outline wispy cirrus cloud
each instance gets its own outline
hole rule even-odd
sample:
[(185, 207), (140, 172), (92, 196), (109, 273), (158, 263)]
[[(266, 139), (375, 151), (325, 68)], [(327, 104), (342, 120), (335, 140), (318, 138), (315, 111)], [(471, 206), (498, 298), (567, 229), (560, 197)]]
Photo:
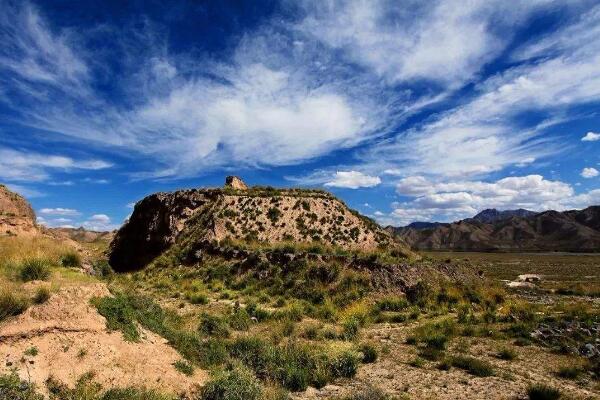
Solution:
[(50, 176), (52, 171), (85, 170), (99, 170), (111, 167), (111, 163), (101, 160), (90, 159), (86, 160), (77, 160), (66, 156), (42, 154), (30, 151), (9, 149), (10, 148), (0, 147), (0, 179), (11, 181), (20, 181), (37, 182), (47, 180)]

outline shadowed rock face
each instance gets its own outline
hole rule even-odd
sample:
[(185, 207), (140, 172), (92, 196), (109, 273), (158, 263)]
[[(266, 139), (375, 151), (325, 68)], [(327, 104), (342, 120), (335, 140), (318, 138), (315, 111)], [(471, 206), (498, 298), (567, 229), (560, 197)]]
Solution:
[(492, 218), (490, 222), (484, 222), (474, 218), (424, 229), (416, 229), (412, 227), (396, 228), (391, 228), (397, 235), (414, 248), (422, 250), (442, 250), (515, 251), (561, 251), (584, 252), (600, 252), (600, 206), (592, 206), (582, 210), (575, 210), (563, 212), (549, 211), (523, 216), (513, 216), (497, 219)]
[(0, 235), (7, 235), (30, 234), (39, 232), (36, 225), (36, 217), (34, 212), (27, 200), (18, 194), (12, 192), (5, 186), (0, 184)]
[(175, 244), (184, 249), (199, 249), (204, 244), (227, 239), (257, 241), (269, 244), (280, 242), (301, 242), (340, 246), (347, 249), (374, 250), (381, 246), (392, 246), (410, 253), (401, 241), (372, 221), (347, 208), (345, 204), (327, 192), (315, 190), (281, 189), (258, 187), (234, 189), (235, 180), (228, 179), (224, 189), (198, 189), (154, 194), (137, 203), (130, 219), (117, 233), (110, 247), (109, 262), (116, 271), (128, 271), (142, 268), (156, 257)]

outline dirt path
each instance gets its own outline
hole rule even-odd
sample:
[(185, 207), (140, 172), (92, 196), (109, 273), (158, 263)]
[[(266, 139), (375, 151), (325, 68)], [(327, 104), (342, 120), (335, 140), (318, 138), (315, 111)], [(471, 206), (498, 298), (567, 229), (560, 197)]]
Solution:
[[(25, 313), (0, 325), (0, 372), (5, 373), (15, 367), (22, 378), (34, 382), (38, 388), (43, 389), (45, 380), (50, 376), (72, 386), (83, 373), (93, 372), (96, 381), (106, 387), (144, 386), (174, 393), (192, 393), (207, 380), (206, 371), (198, 370), (190, 377), (183, 375), (171, 365), (181, 358), (176, 351), (169, 346), (164, 339), (148, 331), (144, 331), (142, 340), (137, 343), (125, 342), (120, 332), (109, 332), (106, 328), (105, 319), (88, 303), (92, 297), (110, 295), (103, 282), (89, 285), (65, 287), (56, 293), (44, 304), (30, 307)], [(26, 351), (33, 347), (37, 349), (38, 355), (25, 355)]]
[(320, 390), (312, 389), (294, 396), (295, 400), (323, 399), (346, 395), (372, 385), (400, 398), (415, 399), (459, 399), (463, 400), (476, 399), (525, 399), (527, 387), (532, 383), (543, 383), (559, 388), (571, 398), (592, 399), (600, 399), (599, 392), (592, 389), (592, 382), (581, 386), (577, 382), (556, 378), (554, 374), (558, 365), (567, 365), (569, 359), (565, 356), (553, 354), (537, 346), (516, 347), (519, 355), (518, 360), (508, 361), (500, 360), (495, 357), (499, 343), (487, 339), (473, 338), (469, 339), (472, 343), (467, 352), (471, 356), (488, 361), (493, 364), (496, 374), (491, 377), (476, 377), (456, 368), (446, 371), (437, 369), (437, 362), (426, 362), (422, 369), (408, 365), (417, 355), (416, 347), (404, 344), (406, 337), (411, 331), (411, 325), (374, 326), (366, 332), (366, 336), (388, 350), (387, 354), (382, 354), (377, 362), (361, 366), (357, 375), (353, 380), (341, 380)]

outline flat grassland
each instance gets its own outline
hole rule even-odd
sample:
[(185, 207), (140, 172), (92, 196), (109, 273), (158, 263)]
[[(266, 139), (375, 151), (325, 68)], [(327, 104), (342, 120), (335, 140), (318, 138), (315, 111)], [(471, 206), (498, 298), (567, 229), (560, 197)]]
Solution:
[(568, 294), (570, 290), (573, 294), (590, 295), (597, 297), (600, 293), (600, 254), (566, 253), (562, 252), (550, 253), (497, 253), (475, 252), (426, 252), (427, 257), (440, 260), (462, 260), (475, 265), (483, 271), (485, 275), (494, 280), (501, 281), (512, 281), (524, 274), (538, 274), (542, 279), (539, 286), (545, 289), (554, 290)]

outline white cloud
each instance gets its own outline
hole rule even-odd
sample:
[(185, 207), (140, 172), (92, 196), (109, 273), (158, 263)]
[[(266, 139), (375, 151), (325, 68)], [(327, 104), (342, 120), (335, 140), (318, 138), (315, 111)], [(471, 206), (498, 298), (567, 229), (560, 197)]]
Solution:
[(381, 183), (381, 179), (377, 176), (372, 176), (366, 175), (358, 171), (337, 171), (332, 179), (324, 184), (325, 186), (345, 188), (355, 189), (363, 187), (373, 187), (378, 185)]
[(581, 141), (596, 141), (600, 140), (600, 133), (591, 132), (591, 130), (589, 133), (588, 131), (584, 137), (582, 137)]
[(96, 170), (108, 168), (113, 165), (109, 163), (101, 160), (76, 160), (70, 157), (54, 155), (43, 154), (27, 151), (29, 152), (0, 147), (0, 178), (11, 181), (44, 181), (50, 177), (51, 171), (56, 170), (66, 171), (78, 169), (91, 170)]
[(493, 59), (510, 40), (510, 36), (499, 26), (512, 26), (525, 19), (542, 1), (513, 2), (509, 5), (500, 1), (469, 1), (458, 6), (452, 1), (415, 2), (411, 1), (360, 0), (347, 2), (321, 1), (307, 1), (303, 3), (307, 16), (297, 28), (334, 48), (341, 49), (354, 61), (370, 68), (377, 74), (393, 82), (420, 79), (432, 80), (455, 86), (473, 77), (485, 63)]
[(94, 214), (82, 223), (81, 225), (86, 229), (94, 231), (108, 231), (113, 230), (118, 228), (118, 225), (112, 223), (111, 219), (108, 215), (104, 214)]
[(600, 174), (598, 170), (592, 167), (586, 167), (585, 169), (584, 167), (580, 174), (583, 178), (592, 178), (597, 176)]
[[(398, 193), (413, 198), (403, 203), (393, 203), (393, 212), (377, 218), (380, 222), (388, 224), (403, 225), (416, 221), (430, 221), (434, 219), (443, 222), (467, 218), (486, 208), (509, 209), (523, 208), (535, 211), (540, 211), (549, 209), (562, 210), (570, 208), (583, 208), (600, 202), (600, 189), (576, 195), (570, 184), (564, 182), (548, 180), (539, 175), (530, 175), (503, 178), (493, 182), (475, 181), (443, 181), (439, 182), (431, 181), (422, 176), (408, 177), (399, 181), (397, 188)], [(414, 186), (411, 190), (410, 182), (414, 182)]]
[(81, 214), (78, 210), (67, 208), (63, 208), (59, 207), (57, 208), (43, 208), (39, 210), (40, 215), (41, 214), (47, 215), (62, 216), (77, 216)]

